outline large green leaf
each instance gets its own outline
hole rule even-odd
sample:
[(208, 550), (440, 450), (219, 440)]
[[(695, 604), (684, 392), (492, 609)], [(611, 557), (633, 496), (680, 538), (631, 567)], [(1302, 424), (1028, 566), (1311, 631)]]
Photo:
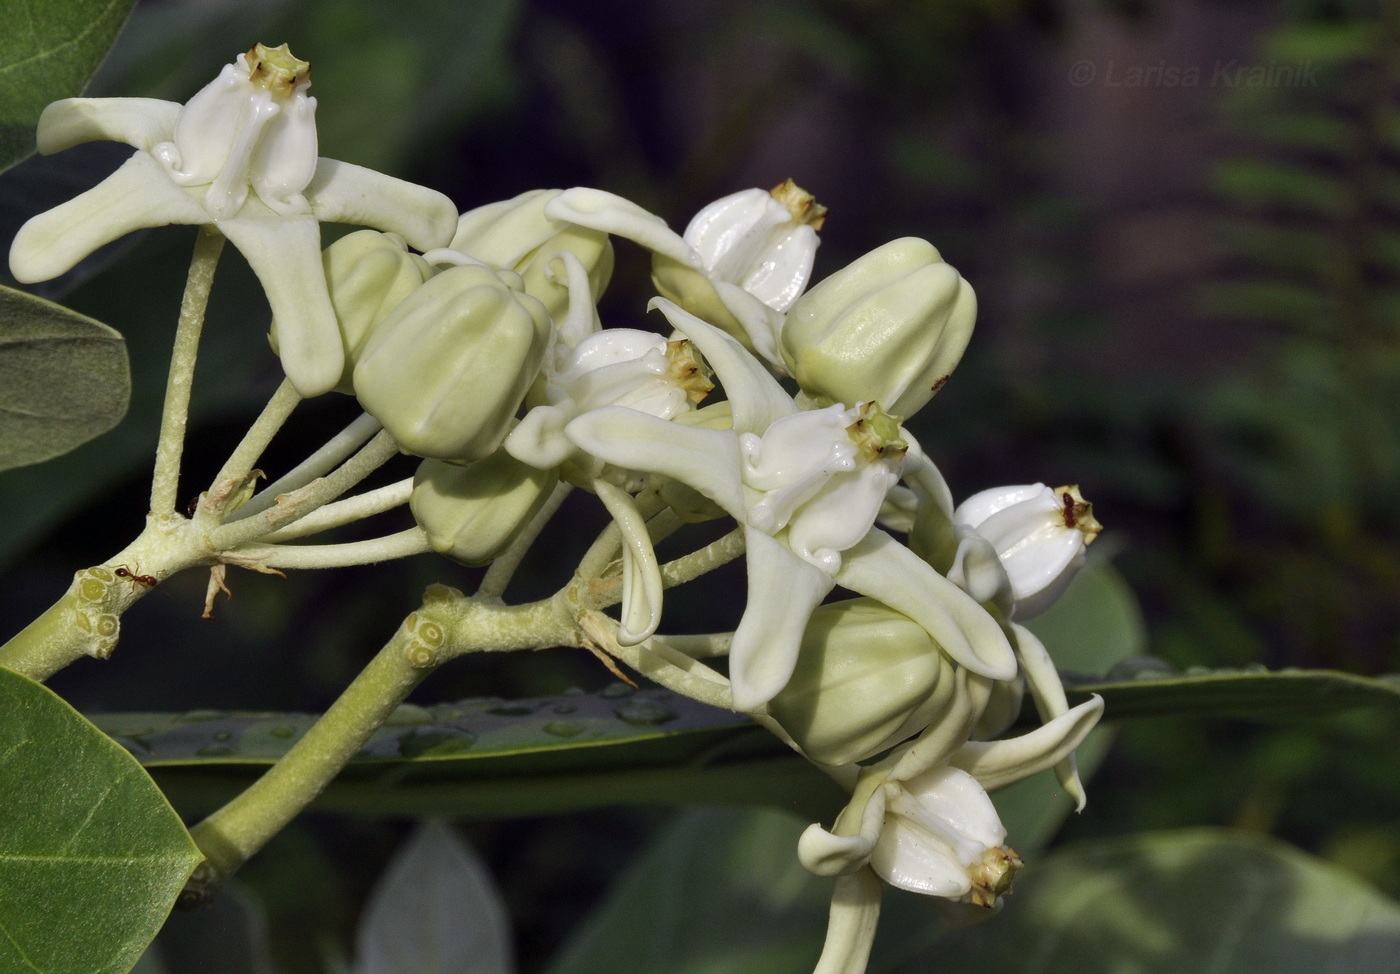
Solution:
[(1285, 670), (1281, 671), (1225, 669), (1180, 675), (1160, 661), (1146, 658), (1119, 665), (1122, 678), (1113, 682), (1092, 680), (1068, 687), (1071, 701), (1085, 699), (1092, 692), (1105, 697), (1107, 715), (1112, 719), (1182, 715), (1273, 720), (1289, 720), (1321, 716), (1358, 707), (1379, 706), (1400, 707), (1400, 677), (1391, 675), (1375, 678), (1328, 670)]
[(1027, 867), (1001, 914), (988, 923), (943, 937), (930, 952), (900, 969), (907, 974), (931, 970), (975, 970), (982, 974), (1178, 974), (1208, 970), (1214, 974), (1314, 974), (1321, 971), (1391, 974), (1400, 970), (1400, 908), (1352, 876), (1281, 843), (1251, 833), (1204, 829), (1140, 835), (1068, 849)]
[(202, 858), (182, 824), (148, 776), (130, 756), (45, 687), (0, 668), (0, 786), (4, 824), (0, 831), (0, 970), (41, 974), (126, 974), (161, 925), (191, 871)]
[(61, 455), (113, 427), (126, 412), (130, 394), (130, 377), (125, 343), (121, 335), (107, 326), (53, 303), (15, 290), (0, 287), (0, 470), (36, 463)]
[(34, 130), (43, 108), (53, 100), (78, 95), (109, 51), (135, 0), (9, 0), (3, 8), (3, 27), (0, 31), (0, 171), (9, 167), (35, 151)]

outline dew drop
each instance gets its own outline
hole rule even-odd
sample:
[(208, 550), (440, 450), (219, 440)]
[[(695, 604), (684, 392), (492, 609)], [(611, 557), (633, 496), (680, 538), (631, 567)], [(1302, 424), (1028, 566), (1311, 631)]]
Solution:
[(553, 713), (561, 715), (565, 715), (573, 713), (577, 711), (577, 705), (570, 703), (560, 703), (553, 708)]
[(294, 727), (290, 726), (282, 725), (271, 728), (268, 732), (270, 735), (277, 738), (288, 739), (294, 736), (296, 732)]
[(639, 699), (625, 702), (614, 708), (614, 712), (618, 718), (630, 724), (648, 726), (662, 723), (677, 718), (678, 714), (671, 707), (649, 700)]
[(564, 738), (570, 738), (577, 735), (583, 730), (582, 726), (576, 723), (567, 721), (551, 721), (543, 726), (544, 732), (551, 735)]
[(430, 756), (441, 756), (461, 753), (470, 749), (476, 740), (475, 735), (462, 730), (446, 727), (420, 727), (414, 729), (399, 740), (398, 750), (401, 756), (412, 758)]
[(222, 757), (233, 756), (238, 753), (237, 749), (225, 744), (219, 744), (202, 747), (195, 752), (197, 756), (204, 757)]
[(506, 702), (488, 709), (488, 713), (500, 716), (528, 716), (535, 712), (535, 706), (521, 702)]
[(635, 692), (634, 688), (622, 682), (614, 682), (603, 688), (600, 692), (600, 696), (606, 699), (614, 699), (629, 696)]

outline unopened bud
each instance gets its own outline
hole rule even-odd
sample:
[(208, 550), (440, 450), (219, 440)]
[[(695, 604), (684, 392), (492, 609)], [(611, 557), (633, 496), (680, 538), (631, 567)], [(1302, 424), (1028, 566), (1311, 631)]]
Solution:
[(591, 292), (595, 299), (602, 294), (610, 280), (614, 264), (614, 253), (607, 233), (544, 216), (545, 205), (561, 194), (561, 190), (532, 190), (512, 199), (485, 205), (462, 214), (450, 247), (497, 268), (511, 270), (521, 275), (525, 292), (541, 301), (552, 318), (559, 320), (568, 308), (568, 290), (562, 275), (550, 267), (553, 258), (562, 251), (573, 253), (587, 271)]
[(785, 364), (804, 391), (821, 403), (877, 400), (892, 413), (909, 417), (929, 401), (956, 367), (970, 338), (977, 313), (973, 290), (929, 242), (916, 238), (902, 238), (870, 252), (813, 287), (789, 311), (781, 333), (781, 353)]
[(484, 565), (496, 558), (519, 537), (547, 501), (559, 479), (555, 471), (534, 468), (515, 459), (502, 448), (485, 458), (465, 466), (427, 459), (418, 468), (409, 507), (434, 550), (468, 566)]
[(937, 643), (915, 621), (871, 599), (859, 598), (821, 606), (814, 612), (804, 634), (796, 668), (787, 685), (768, 703), (769, 712), (814, 762), (839, 766), (864, 760), (921, 731), (947, 705), (955, 689), (951, 664)]
[[(398, 235), (365, 229), (351, 233), (330, 244), (323, 253), (323, 263), (332, 305), (335, 312), (345, 352), (346, 368), (334, 391), (354, 394), (352, 379), (355, 364), (371, 332), (415, 289), (435, 273), (433, 268), (420, 256), (410, 252), (404, 239)], [(275, 352), (278, 348), (277, 323), (274, 319), (268, 336)]]
[(551, 322), (541, 302), (508, 286), (497, 273), (479, 264), (450, 267), (420, 286), (375, 329), (363, 351), (354, 374), (355, 391), (365, 410), (379, 420), (406, 452), (427, 458), (468, 462), (488, 456), (499, 446), (526, 392), (539, 370), (550, 335)]

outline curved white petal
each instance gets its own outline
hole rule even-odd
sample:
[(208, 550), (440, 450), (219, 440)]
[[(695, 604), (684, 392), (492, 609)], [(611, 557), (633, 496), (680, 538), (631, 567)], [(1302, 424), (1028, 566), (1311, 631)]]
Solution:
[(964, 590), (979, 604), (993, 603), (1005, 611), (1010, 609), (1013, 603), (1012, 587), (1003, 563), (991, 543), (966, 525), (957, 525), (955, 529), (960, 537), (953, 564), (947, 574), (948, 579)]
[(761, 434), (776, 420), (799, 411), (791, 397), (755, 358), (732, 337), (664, 298), (656, 297), (647, 308), (660, 310), (670, 323), (694, 343), (719, 379), (732, 406), (734, 432), (739, 433), (749, 432)]
[(740, 475), (740, 463), (737, 441), (732, 432), (683, 426), (627, 407), (610, 406), (588, 412), (572, 420), (564, 429), (565, 435), (582, 450), (617, 467), (662, 475), (689, 485), (711, 499), (732, 516), (743, 523), (747, 511)]
[(830, 576), (804, 561), (780, 542), (754, 529), (745, 531), (748, 590), (746, 608), (731, 645), (729, 674), (733, 691), (733, 709), (747, 713), (762, 707), (788, 683), (796, 663), (802, 637), (812, 612), (835, 585)]
[(543, 214), (550, 219), (564, 221), (629, 239), (655, 252), (697, 269), (701, 266), (699, 255), (659, 217), (620, 196), (600, 190), (584, 187), (576, 187), (564, 191), (546, 204)]
[(836, 878), (829, 914), (828, 928), (821, 955), (813, 974), (865, 974), (878, 923), (883, 888), (880, 881), (870, 869), (863, 869), (853, 874)]
[(973, 599), (912, 552), (879, 529), (872, 529), (863, 540), (843, 554), (841, 570), (835, 576), (838, 584), (875, 599), (915, 620), (938, 642), (949, 656), (975, 673), (997, 680), (1011, 680), (1017, 675), (1017, 664), (1012, 648), (997, 622)]
[(971, 774), (989, 790), (994, 790), (1052, 766), (1068, 757), (1094, 727), (1103, 713), (1103, 700), (1095, 694), (1091, 699), (1073, 708), (1040, 728), (1015, 738), (989, 742), (970, 741), (957, 750), (950, 760), (950, 764)]
[(550, 469), (558, 466), (575, 453), (577, 448), (564, 434), (564, 428), (569, 421), (571, 414), (558, 406), (544, 405), (530, 409), (505, 439), (503, 444), (508, 453), (524, 463), (539, 469)]
[(90, 141), (118, 141), (148, 152), (158, 144), (172, 139), (176, 122), (183, 107), (179, 103), (149, 98), (71, 98), (53, 102), (46, 107), (40, 117), (36, 133), (37, 149), (45, 155)]
[(616, 639), (623, 646), (635, 645), (647, 639), (655, 632), (661, 617), (663, 586), (658, 562), (644, 520), (632, 496), (622, 489), (603, 480), (594, 479), (593, 488), (620, 530), (623, 543), (623, 581), (620, 625)]
[(784, 314), (765, 304), (762, 300), (739, 285), (720, 280), (711, 281), (716, 294), (724, 306), (743, 328), (755, 350), (771, 368), (781, 375), (788, 375), (789, 371), (779, 351), (779, 338), (785, 319)]
[(315, 174), (305, 193), (317, 218), (323, 221), (362, 225), (400, 234), (416, 249), (423, 251), (448, 246), (457, 228), (457, 209), (448, 197), (434, 190), (372, 170), (335, 160), (320, 158)]
[[(195, 198), (171, 182), (159, 162), (145, 152), (138, 152), (111, 175), (89, 191), (36, 216), (23, 225), (13, 241), (10, 253), (11, 272), (22, 284), (44, 281), (64, 273), (93, 251), (135, 230), (170, 224), (202, 224), (214, 222)], [(319, 246), (316, 261), (320, 268)]]
[(976, 527), (992, 515), (1013, 505), (1037, 498), (1046, 493), (1048, 489), (1044, 483), (1003, 486), (987, 489), (972, 495), (959, 505), (953, 513), (953, 521)]
[[(1063, 686), (1053, 660), (1041, 641), (1028, 628), (1012, 623), (1011, 628), (1013, 641), (1026, 683), (1042, 721), (1051, 721), (1069, 710)], [(1056, 776), (1061, 786), (1076, 801), (1077, 810), (1082, 810), (1087, 800), (1077, 770), (1074, 755), (1072, 754), (1055, 765)]]
[(321, 254), (319, 224), (312, 216), (259, 215), (260, 204), (250, 199), (236, 216), (217, 225), (244, 256), (261, 283), (278, 324), (278, 352), (286, 376), (301, 395), (308, 398), (330, 391), (338, 384), (344, 371), (345, 353), (335, 313), (329, 297)]

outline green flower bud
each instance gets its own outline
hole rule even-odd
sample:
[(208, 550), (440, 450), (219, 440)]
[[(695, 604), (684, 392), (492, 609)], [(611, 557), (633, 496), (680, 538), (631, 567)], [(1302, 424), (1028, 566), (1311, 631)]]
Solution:
[(416, 289), (371, 334), (354, 372), (354, 388), (363, 408), (382, 423), (406, 452), (427, 458), (469, 462), (488, 456), (500, 445), (525, 394), (539, 370), (550, 336), (551, 322), (541, 302), (509, 287), (495, 271), (472, 263), (446, 269)]
[(790, 682), (768, 703), (769, 712), (814, 762), (839, 766), (864, 760), (921, 731), (950, 702), (955, 685), (951, 663), (930, 635), (911, 619), (869, 598), (859, 598), (821, 606), (814, 612), (804, 634), (796, 667)]
[[(434, 269), (420, 256), (410, 252), (404, 239), (398, 235), (365, 229), (351, 233), (337, 240), (324, 250), (322, 258), (330, 296), (345, 352), (345, 370), (333, 391), (354, 394), (352, 379), (355, 364), (372, 330), (387, 317), (407, 295), (434, 274)], [(268, 335), (274, 351), (278, 350), (277, 323), (274, 318)]]
[(556, 471), (536, 469), (516, 459), (501, 448), (486, 458), (465, 466), (427, 459), (418, 468), (409, 506), (434, 550), (464, 564), (474, 566), (491, 562), (516, 540), (545, 504), (558, 481)]
[(789, 311), (779, 340), (783, 360), (803, 390), (820, 404), (877, 401), (893, 414), (909, 417), (922, 407), (941, 387), (959, 361), (971, 335), (976, 315), (974, 291), (929, 243), (917, 238), (902, 238), (870, 252), (813, 287)]
[(608, 287), (614, 264), (614, 254), (608, 233), (545, 217), (544, 207), (562, 192), (556, 189), (530, 191), (514, 198), (479, 207), (461, 215), (451, 248), (495, 267), (515, 271), (523, 278), (524, 292), (542, 301), (552, 319), (558, 320), (568, 309), (568, 289), (559, 270), (550, 266), (555, 255), (563, 250), (575, 254), (587, 271), (592, 293), (596, 299)]

